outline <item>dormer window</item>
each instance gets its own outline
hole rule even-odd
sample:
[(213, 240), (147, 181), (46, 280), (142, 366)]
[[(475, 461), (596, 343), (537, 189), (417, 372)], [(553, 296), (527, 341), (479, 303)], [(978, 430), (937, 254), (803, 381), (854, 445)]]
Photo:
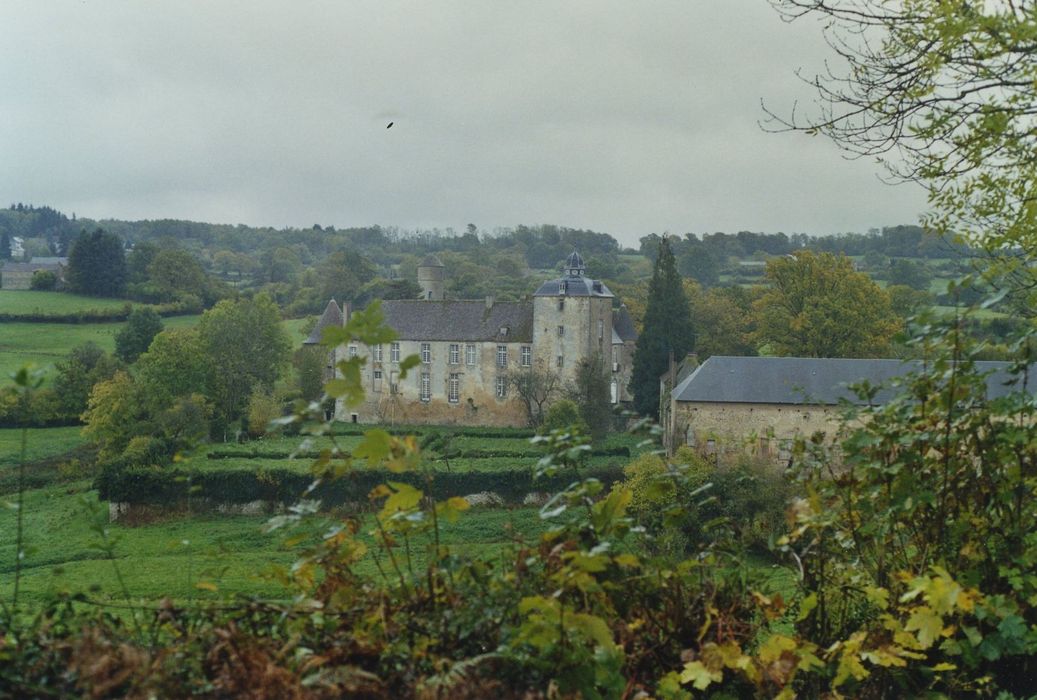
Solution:
[(567, 283), (564, 279), (560, 283), (560, 293), (563, 294), (567, 293)]
[(499, 329), (499, 335), (503, 337), (507, 336), (508, 332), (508, 327), (506, 326), (501, 326)]

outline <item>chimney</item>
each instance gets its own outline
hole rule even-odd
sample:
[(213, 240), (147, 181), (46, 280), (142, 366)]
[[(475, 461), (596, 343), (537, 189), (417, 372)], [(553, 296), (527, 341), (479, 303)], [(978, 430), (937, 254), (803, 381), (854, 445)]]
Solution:
[(347, 301), (342, 302), (342, 311), (343, 325), (345, 325), (349, 322), (351, 314), (351, 303)]
[(488, 310), (492, 309), (494, 302), (494, 296), (485, 296), (485, 308)]

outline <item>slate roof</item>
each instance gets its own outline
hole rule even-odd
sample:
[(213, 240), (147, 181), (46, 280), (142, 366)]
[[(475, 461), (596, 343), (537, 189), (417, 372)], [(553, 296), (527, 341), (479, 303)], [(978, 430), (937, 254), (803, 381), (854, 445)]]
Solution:
[(614, 296), (610, 290), (602, 282), (579, 276), (561, 278), (544, 282), (535, 292), (533, 296), (582, 296), (605, 297), (610, 298)]
[[(387, 300), (380, 303), (387, 324), (394, 329), (402, 340), (433, 341), (472, 341), (533, 342), (533, 307), (531, 302), (496, 302), (489, 309), (483, 300), (455, 300), (437, 301), (415, 300)], [(504, 337), (499, 332), (503, 326), (509, 329)]]
[[(890, 380), (921, 368), (921, 363), (889, 359), (838, 359), (711, 356), (696, 371), (679, 383), (673, 393), (677, 401), (692, 402), (755, 403), (803, 405), (834, 405), (844, 399), (856, 403), (861, 403), (846, 386), (866, 380), (873, 384), (885, 384)], [(996, 397), (1007, 393), (1013, 388), (1005, 384), (1013, 379), (1007, 372), (1008, 362), (976, 362), (980, 372), (993, 372), (987, 377), (988, 397)], [(875, 397), (879, 403), (889, 400), (895, 392), (886, 388)]]
[(639, 337), (633, 320), (625, 306), (621, 306), (618, 310), (613, 312), (613, 328), (622, 341), (635, 340)]
[(44, 258), (35, 258), (29, 262), (15, 262), (7, 261), (0, 265), (0, 269), (7, 272), (31, 272), (43, 270), (57, 271), (59, 267), (67, 265), (67, 258), (49, 257)]
[(322, 334), (325, 327), (332, 326), (343, 326), (343, 315), (341, 310), (335, 300), (331, 299), (328, 303), (325, 309), (311, 333), (303, 343), (307, 345), (318, 344), (321, 340)]

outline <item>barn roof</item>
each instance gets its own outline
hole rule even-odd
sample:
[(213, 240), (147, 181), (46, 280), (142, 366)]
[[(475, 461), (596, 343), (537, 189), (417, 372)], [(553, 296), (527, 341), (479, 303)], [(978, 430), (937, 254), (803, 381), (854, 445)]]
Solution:
[(613, 329), (622, 341), (635, 340), (639, 337), (633, 320), (625, 306), (621, 306), (618, 310), (614, 311), (613, 316)]
[[(845, 400), (855, 403), (862, 403), (847, 387), (866, 380), (874, 385), (885, 384), (891, 380), (922, 368), (921, 362), (890, 359), (858, 359), (712, 356), (675, 388), (673, 396), (679, 402), (755, 403), (805, 405), (810, 404), (833, 405)], [(1009, 363), (984, 361), (975, 363), (980, 371), (992, 373), (987, 377), (988, 396), (995, 397), (1008, 393), (1012, 388), (1009, 384), (1016, 380), (1008, 373)], [(891, 399), (895, 390), (886, 388), (878, 393), (875, 400), (880, 403)]]
[[(380, 303), (387, 324), (394, 329), (402, 340), (435, 341), (473, 341), (532, 342), (533, 332), (533, 305), (529, 302), (496, 302), (491, 304), (481, 300), (454, 300), (438, 301), (416, 300), (387, 300)], [(506, 335), (501, 334), (502, 327), (507, 329)]]
[(308, 345), (320, 343), (324, 328), (331, 326), (343, 326), (343, 314), (336, 301), (331, 298), (316, 325), (307, 338), (303, 343)]

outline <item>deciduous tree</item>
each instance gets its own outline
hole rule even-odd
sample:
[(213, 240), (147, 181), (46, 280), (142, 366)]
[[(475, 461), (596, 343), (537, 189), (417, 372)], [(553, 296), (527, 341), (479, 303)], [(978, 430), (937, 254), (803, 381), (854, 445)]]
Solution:
[(855, 272), (849, 258), (825, 253), (816, 255), (808, 251), (800, 251), (793, 256), (773, 259), (768, 263), (766, 275), (772, 286), (755, 302), (758, 321), (757, 339), (773, 354), (806, 357), (881, 357), (889, 354), (891, 339), (900, 327), (900, 320), (892, 310), (888, 295), (863, 273)]
[(208, 372), (206, 395), (213, 401), (216, 419), (227, 425), (241, 416), (245, 410), (248, 398), (255, 389), (260, 388), (270, 390), (289, 360), (290, 340), (281, 325), (278, 308), (270, 298), (263, 294), (252, 299), (239, 301), (223, 300), (204, 313), (197, 327)]
[(163, 325), (160, 317), (152, 308), (137, 308), (130, 313), (126, 323), (115, 336), (115, 353), (118, 358), (127, 363), (135, 362), (139, 356), (147, 350), (155, 336), (163, 330)]
[(514, 370), (508, 374), (509, 384), (526, 407), (528, 425), (535, 428), (543, 424), (546, 407), (561, 393), (562, 385), (560, 376), (551, 370), (540, 366), (535, 366), (525, 369)]

